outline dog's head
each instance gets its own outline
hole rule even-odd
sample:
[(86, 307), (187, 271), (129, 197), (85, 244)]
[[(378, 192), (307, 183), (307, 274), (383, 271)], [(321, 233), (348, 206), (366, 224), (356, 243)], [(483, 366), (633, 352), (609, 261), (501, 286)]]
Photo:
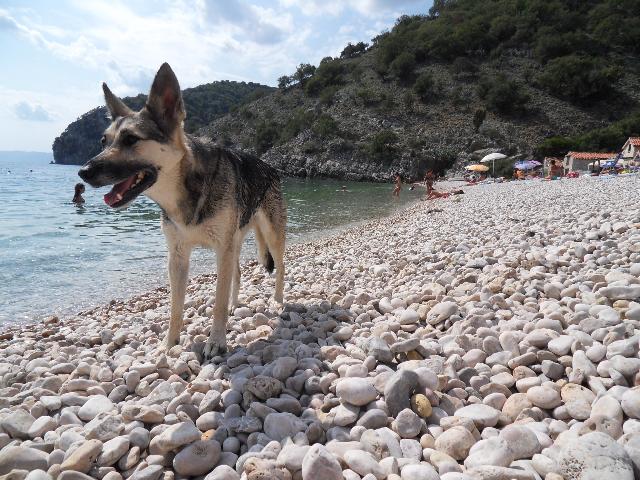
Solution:
[(111, 207), (118, 208), (127, 206), (140, 194), (153, 187), (162, 170), (172, 170), (185, 155), (182, 124), (185, 117), (185, 111), (178, 81), (174, 73), (168, 64), (164, 63), (156, 74), (145, 106), (138, 112), (133, 111), (111, 92), (107, 85), (102, 84), (106, 103), (112, 122), (105, 132), (101, 140), (103, 147), (102, 152), (87, 162), (78, 173), (81, 178), (95, 188), (113, 184), (111, 191), (104, 196), (105, 203)]

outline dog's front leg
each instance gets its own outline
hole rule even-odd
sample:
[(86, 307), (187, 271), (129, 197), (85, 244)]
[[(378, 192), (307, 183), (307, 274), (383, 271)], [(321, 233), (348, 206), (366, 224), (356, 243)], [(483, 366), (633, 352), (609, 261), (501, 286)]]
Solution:
[(233, 277), (233, 271), (235, 267), (235, 258), (234, 251), (235, 249), (232, 243), (229, 248), (217, 252), (217, 271), (216, 294), (214, 310), (214, 318), (212, 328), (204, 350), (204, 356), (205, 360), (209, 360), (217, 355), (226, 352), (226, 332), (231, 284)]
[(168, 332), (165, 341), (165, 347), (167, 351), (174, 346), (178, 344), (183, 323), (183, 317), (184, 303), (188, 277), (189, 264), (191, 249), (179, 243), (170, 245), (168, 258), (169, 262), (169, 275), (171, 295), (171, 313)]

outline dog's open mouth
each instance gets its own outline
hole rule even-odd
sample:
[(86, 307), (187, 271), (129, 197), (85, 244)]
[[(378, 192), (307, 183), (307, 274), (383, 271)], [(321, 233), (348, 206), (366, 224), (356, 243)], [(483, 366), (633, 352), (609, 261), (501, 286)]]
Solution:
[(143, 169), (132, 175), (126, 179), (114, 185), (110, 191), (104, 195), (104, 200), (107, 205), (113, 208), (117, 208), (125, 205), (133, 200), (139, 195), (155, 183), (157, 176), (155, 169)]

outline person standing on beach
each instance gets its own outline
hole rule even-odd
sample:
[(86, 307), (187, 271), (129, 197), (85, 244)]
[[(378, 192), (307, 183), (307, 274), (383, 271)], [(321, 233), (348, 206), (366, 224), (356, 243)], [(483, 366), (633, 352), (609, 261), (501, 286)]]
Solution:
[(402, 179), (400, 173), (396, 173), (395, 176), (395, 186), (392, 195), (395, 197), (399, 197), (401, 189), (402, 189)]
[(425, 177), (426, 191), (428, 197), (434, 189), (435, 176), (433, 171), (429, 169), (426, 173)]
[(84, 204), (85, 202), (84, 197), (83, 199), (82, 195), (85, 191), (85, 185), (82, 183), (77, 183), (75, 186), (75, 191), (74, 196), (72, 202), (75, 204)]

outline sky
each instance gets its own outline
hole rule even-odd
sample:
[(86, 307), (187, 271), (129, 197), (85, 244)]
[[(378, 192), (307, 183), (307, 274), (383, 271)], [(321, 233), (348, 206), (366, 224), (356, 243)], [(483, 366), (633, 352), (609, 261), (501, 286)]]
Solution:
[(401, 14), (427, 13), (432, 2), (428, 0), (177, 0), (173, 1), (109, 0), (20, 1), (0, 0), (0, 150), (50, 151), (53, 140), (74, 120), (87, 111), (103, 103), (100, 85), (104, 80), (118, 96), (147, 93), (156, 70), (165, 61), (170, 62), (183, 89), (218, 80), (252, 81), (275, 86), (280, 75), (292, 73), (300, 62), (316, 64), (325, 56), (337, 56), (348, 42), (367, 41), (391, 26)]

